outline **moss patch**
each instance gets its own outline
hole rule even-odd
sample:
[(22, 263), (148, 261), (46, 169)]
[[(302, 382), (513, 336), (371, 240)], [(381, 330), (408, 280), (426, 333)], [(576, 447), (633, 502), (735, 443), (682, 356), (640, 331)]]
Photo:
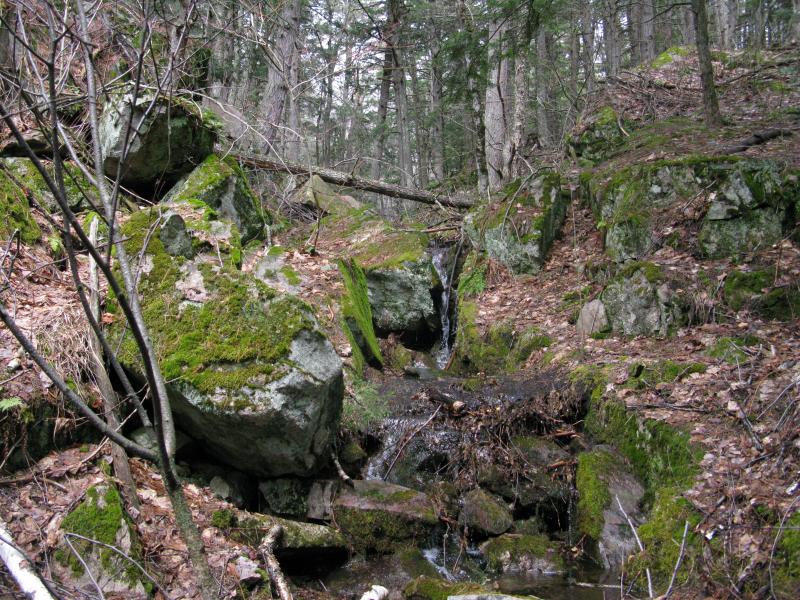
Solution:
[(457, 291), (459, 299), (480, 295), (486, 288), (486, 278), (488, 269), (488, 265), (484, 257), (474, 252), (469, 254), (465, 262), (458, 282)]
[(365, 361), (380, 366), (384, 363), (374, 329), (371, 306), (369, 301), (366, 277), (364, 271), (355, 259), (340, 259), (338, 263), (344, 286), (345, 292), (341, 300), (341, 307), (343, 322), (343, 327), (353, 350), (354, 364), (357, 373), (362, 373)]
[(576, 477), (576, 488), (579, 496), (578, 507), (578, 527), (579, 531), (595, 540), (599, 539), (604, 525), (604, 511), (610, 504), (611, 498), (605, 478), (612, 468), (616, 465), (617, 461), (611, 454), (603, 450), (596, 450), (579, 455)]
[(421, 576), (407, 584), (403, 590), (403, 597), (407, 600), (446, 600), (451, 596), (470, 594), (486, 593), (486, 589), (479, 584), (468, 582), (448, 582), (442, 579), (425, 576)]
[[(291, 342), (301, 330), (315, 328), (309, 307), (294, 297), (278, 295), (274, 290), (227, 265), (221, 268), (211, 263), (199, 263), (197, 267), (206, 287), (209, 298), (201, 303), (185, 302), (176, 285), (184, 276), (180, 268), (188, 263), (184, 258), (168, 256), (157, 236), (150, 236), (146, 253), (153, 264), (151, 271), (141, 279), (139, 289), (142, 300), (144, 319), (150, 331), (166, 379), (186, 382), (202, 393), (229, 392), (250, 384), (261, 386), (282, 376), (287, 368), (285, 360), (290, 351)], [(131, 256), (136, 256), (141, 250), (148, 232), (157, 217), (156, 210), (144, 210), (134, 214), (122, 228), (123, 235), (128, 238), (126, 248)], [(139, 356), (132, 336), (126, 335), (120, 349), (120, 360), (126, 364), (138, 364)], [(229, 395), (216, 406), (221, 409), (240, 409), (245, 407), (225, 404), (237, 402)], [(116, 324), (111, 332), (118, 337), (123, 334), (122, 326)]]
[(776, 548), (774, 572), (774, 586), (779, 598), (796, 598), (800, 593), (800, 512), (797, 512), (785, 521), (783, 530)]
[(760, 341), (756, 336), (747, 335), (739, 337), (732, 337), (724, 336), (718, 339), (707, 351), (708, 356), (724, 361), (730, 364), (744, 363), (749, 357), (743, 348), (759, 345)]
[(41, 237), (41, 231), (38, 225), (32, 217), (25, 192), (6, 174), (5, 169), (0, 168), (0, 239), (7, 240), (17, 229), (23, 242), (29, 244), (33, 243)]
[(626, 387), (637, 389), (653, 388), (657, 385), (663, 383), (675, 383), (695, 373), (705, 373), (707, 366), (702, 363), (683, 363), (670, 360), (665, 360), (650, 364), (634, 363), (629, 370), (630, 378), (626, 383)]
[(506, 534), (490, 540), (481, 548), (486, 558), (489, 569), (496, 572), (502, 571), (504, 564), (510, 560), (513, 563), (525, 558), (544, 559), (553, 564), (554, 570), (559, 571), (565, 570), (566, 566), (563, 558), (555, 551), (553, 543), (544, 535), (514, 535)]

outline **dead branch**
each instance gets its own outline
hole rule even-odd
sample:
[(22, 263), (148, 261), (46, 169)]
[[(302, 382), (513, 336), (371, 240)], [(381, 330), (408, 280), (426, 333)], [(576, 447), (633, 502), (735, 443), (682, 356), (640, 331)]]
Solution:
[[(618, 496), (615, 496), (616, 501), (620, 510), (625, 518), (633, 534), (635, 540), (640, 551), (644, 553), (644, 548), (633, 523), (623, 507)], [(654, 598), (652, 579), (650, 569), (646, 568), (645, 570), (648, 584), (648, 598)]]
[(0, 519), (0, 559), (6, 567), (22, 592), (29, 598), (33, 600), (56, 600), (39, 576), (35, 571), (27, 558), (19, 549), (15, 543), (4, 522)]
[(350, 487), (354, 487), (354, 483), (348, 474), (343, 469), (337, 456), (335, 451), (331, 449), (331, 458), (334, 465), (337, 471), (337, 474), (344, 484)]
[(669, 585), (665, 594), (662, 600), (667, 600), (672, 592), (676, 577), (681, 565), (684, 554), (689, 525), (688, 519), (685, 523), (685, 525), (681, 545), (676, 563), (670, 581)]
[(309, 166), (285, 161), (279, 162), (268, 160), (262, 157), (232, 154), (232, 156), (245, 165), (265, 170), (285, 172), (293, 175), (312, 174), (319, 176), (323, 180), (332, 184), (380, 194), (388, 197), (404, 199), (431, 205), (438, 205), (454, 208), (469, 208), (473, 206), (472, 202), (444, 196), (424, 190), (387, 183), (317, 166)]
[(781, 137), (788, 137), (793, 135), (793, 131), (786, 129), (771, 129), (754, 133), (750, 136), (732, 145), (722, 149), (722, 154), (734, 154), (743, 152), (751, 147), (765, 143), (773, 139)]
[(284, 577), (279, 564), (274, 554), (274, 546), (279, 543), (284, 531), (282, 525), (274, 525), (268, 532), (259, 546), (259, 551), (262, 555), (266, 564), (270, 578), (276, 589), (280, 600), (293, 600), (292, 594)]
[(443, 405), (439, 405), (426, 422), (421, 425), (411, 433), (411, 434), (403, 443), (382, 478), (385, 481), (405, 448), (412, 439), (434, 419), (441, 409)]

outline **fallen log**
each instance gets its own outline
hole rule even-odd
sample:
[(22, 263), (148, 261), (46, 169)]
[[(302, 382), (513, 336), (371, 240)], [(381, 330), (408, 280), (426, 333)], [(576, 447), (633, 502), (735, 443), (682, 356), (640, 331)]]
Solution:
[(10, 533), (1, 519), (0, 522), (0, 559), (16, 582), (25, 597), (35, 600), (55, 600), (55, 598), (24, 555), (14, 543)]
[(757, 132), (733, 145), (727, 147), (722, 150), (722, 154), (734, 154), (746, 151), (751, 147), (765, 143), (775, 138), (793, 136), (793, 131), (784, 129), (773, 129), (760, 132)]
[(438, 205), (454, 208), (471, 208), (474, 204), (467, 200), (448, 197), (425, 190), (397, 185), (361, 177), (355, 175), (317, 166), (310, 166), (285, 161), (279, 162), (265, 159), (261, 157), (233, 154), (231, 155), (245, 165), (261, 169), (284, 172), (296, 175), (316, 175), (328, 183), (340, 186), (376, 193), (390, 197), (404, 199), (431, 205)]

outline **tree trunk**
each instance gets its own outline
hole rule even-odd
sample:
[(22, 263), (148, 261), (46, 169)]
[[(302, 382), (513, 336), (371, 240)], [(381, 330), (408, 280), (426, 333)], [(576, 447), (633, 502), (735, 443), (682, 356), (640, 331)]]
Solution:
[(650, 62), (656, 57), (655, 22), (655, 9), (653, 0), (641, 0), (640, 45), (640, 57), (643, 62)]
[(292, 76), (292, 69), (296, 59), (295, 54), (297, 50), (296, 46), (299, 29), (300, 13), (304, 2), (282, 2), (280, 16), (275, 22), (276, 32), (273, 43), (262, 45), (268, 66), (266, 87), (263, 92), (260, 113), (261, 118), (264, 123), (264, 134), (265, 140), (262, 145), (267, 152), (280, 150), (275, 146), (281, 137), (281, 126), (285, 124), (284, 115), (287, 106)]
[(381, 179), (382, 167), (382, 162), (384, 158), (387, 127), (387, 120), (389, 97), (391, 89), (391, 76), (393, 60), (391, 48), (387, 45), (384, 51), (384, 58), (381, 77), (381, 84), (377, 114), (376, 135), (376, 143), (373, 157), (371, 163), (370, 174), (371, 178), (376, 180)]
[(605, 9), (603, 33), (606, 58), (606, 71), (608, 76), (615, 76), (619, 74), (621, 59), (619, 15), (618, 15), (616, 5), (614, 0), (605, 0)]
[(710, 54), (708, 35), (708, 24), (706, 8), (706, 0), (692, 0), (692, 5), (695, 15), (695, 26), (699, 66), (702, 86), (704, 115), (708, 126), (717, 127), (723, 125), (720, 113), (714, 80), (713, 67)]
[(588, 94), (593, 93), (595, 88), (595, 41), (594, 28), (595, 24), (592, 12), (592, 3), (588, 0), (584, 0), (582, 6), (581, 21), (584, 69), (586, 84), (586, 90)]
[(800, 43), (800, 0), (793, 0), (793, 12), (791, 25), (791, 29), (790, 42), (795, 44)]
[(405, 186), (411, 186), (413, 175), (412, 171), (408, 119), (408, 106), (405, 71), (402, 52), (400, 46), (400, 30), (402, 26), (402, 14), (404, 10), (402, 0), (387, 0), (389, 40), (392, 57), (392, 81), (395, 93), (396, 124), (398, 131), (398, 153), (400, 176), (400, 185)]
[(694, 15), (694, 10), (690, 7), (683, 6), (679, 7), (681, 20), (681, 29), (683, 36), (683, 44), (689, 46), (696, 46), (696, 41)]
[(517, 51), (514, 68), (514, 108), (512, 125), (510, 136), (509, 150), (507, 154), (507, 172), (513, 177), (519, 176), (523, 167), (522, 161), (516, 160), (524, 145), (526, 137), (526, 124), (528, 120), (528, 87), (529, 55), (530, 49), (528, 40), (521, 40), (520, 46)]
[(538, 138), (542, 147), (550, 147), (552, 142), (548, 111), (548, 105), (550, 97), (549, 88), (549, 75), (547, 71), (548, 58), (547, 53), (547, 40), (546, 29), (539, 26), (536, 37), (536, 112), (537, 132)]
[(495, 190), (502, 186), (506, 178), (504, 154), (508, 132), (509, 90), (509, 67), (506, 55), (509, 20), (505, 15), (497, 15), (489, 25), (488, 59), (489, 71), (485, 95), (484, 118), (485, 139), (484, 143), (487, 168), (489, 190)]
[(645, 0), (633, 0), (625, 6), (626, 20), (628, 24), (627, 31), (630, 43), (631, 66), (635, 66), (641, 64), (642, 60), (642, 2)]
[(414, 108), (414, 124), (415, 138), (417, 153), (417, 167), (416, 171), (417, 177), (417, 186), (424, 189), (428, 187), (430, 163), (430, 151), (428, 131), (425, 121), (424, 101), (421, 92), (419, 83), (416, 62), (411, 58), (409, 58), (409, 72), (412, 84), (412, 96)]

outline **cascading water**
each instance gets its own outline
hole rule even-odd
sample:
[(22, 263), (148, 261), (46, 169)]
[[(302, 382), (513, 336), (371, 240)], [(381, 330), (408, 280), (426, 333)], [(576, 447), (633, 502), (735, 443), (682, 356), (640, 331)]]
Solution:
[(452, 283), (454, 268), (453, 245), (439, 245), (431, 248), (433, 266), (442, 284), (442, 290), (439, 309), (442, 333), (439, 347), (434, 356), (436, 363), (439, 368), (446, 366), (450, 359), (452, 352), (453, 325), (451, 321), (451, 307)]

